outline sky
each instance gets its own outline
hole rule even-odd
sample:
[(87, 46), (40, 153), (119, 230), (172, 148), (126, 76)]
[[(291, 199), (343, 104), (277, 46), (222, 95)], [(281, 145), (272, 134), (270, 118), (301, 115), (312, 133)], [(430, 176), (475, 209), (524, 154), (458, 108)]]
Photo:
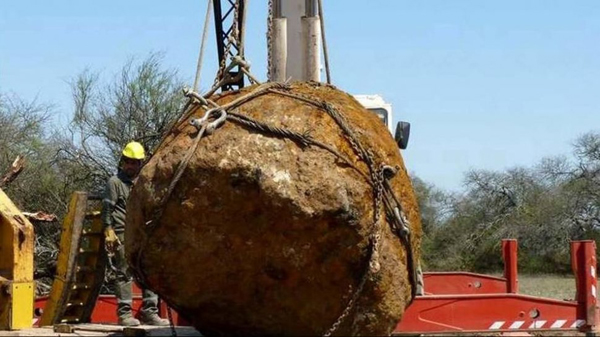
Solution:
[[(352, 94), (380, 94), (393, 105), (395, 119), (411, 122), (411, 141), (403, 154), (408, 171), (445, 190), (458, 191), (462, 188), (464, 173), (471, 169), (504, 170), (511, 167), (536, 165), (544, 157), (570, 154), (575, 138), (587, 132), (600, 130), (600, 1), (596, 0), (411, 0), (323, 0), (333, 85)], [(0, 93), (13, 93), (25, 99), (54, 105), (55, 123), (64, 125), (69, 121), (73, 108), (69, 82), (85, 69), (97, 70), (108, 82), (130, 58), (143, 59), (153, 52), (163, 53), (163, 67), (175, 69), (191, 86), (195, 72), (207, 0), (47, 1), (4, 1), (0, 7)], [(266, 33), (267, 0), (250, 0), (247, 15), (246, 53), (254, 72), (261, 80), (266, 78)], [(211, 29), (203, 65), (201, 89), (208, 89), (217, 67), (214, 37)]]

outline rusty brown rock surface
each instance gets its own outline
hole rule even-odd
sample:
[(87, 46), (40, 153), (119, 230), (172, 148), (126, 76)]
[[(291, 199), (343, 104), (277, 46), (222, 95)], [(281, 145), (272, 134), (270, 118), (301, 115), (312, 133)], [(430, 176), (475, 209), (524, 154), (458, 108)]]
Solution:
[[(230, 121), (202, 140), (165, 206), (161, 219), (150, 232), (145, 222), (151, 220), (180, 162), (190, 148), (197, 131), (187, 119), (175, 126), (140, 174), (129, 199), (126, 232), (126, 251), (131, 263), (144, 271), (144, 282), (181, 313), (200, 331), (207, 334), (242, 335), (320, 335), (329, 329), (346, 307), (353, 291), (367, 271), (370, 252), (369, 237), (373, 223), (373, 191), (367, 179), (355, 169), (368, 174), (368, 168), (355, 154), (335, 121), (323, 110), (294, 98), (268, 93), (246, 103), (234, 111), (269, 124), (302, 133), (309, 132), (313, 138), (334, 148), (353, 162), (354, 169), (329, 152), (313, 146), (303, 147), (293, 141), (258, 132)], [(384, 335), (391, 333), (411, 298), (408, 278), (405, 247), (391, 231), (384, 217), (380, 255), (381, 270), (368, 279), (356, 305), (334, 334)], [(392, 137), (375, 115), (367, 111), (349, 95), (331, 86), (308, 83), (293, 83), (288, 91), (332, 104), (346, 119), (364, 146), (372, 151), (376, 163), (401, 167), (391, 183), (410, 221), (415, 258), (419, 258), (421, 229), (416, 200), (399, 151)], [(222, 105), (257, 88), (250, 87), (213, 98)], [(205, 111), (197, 109), (192, 117), (201, 117)]]

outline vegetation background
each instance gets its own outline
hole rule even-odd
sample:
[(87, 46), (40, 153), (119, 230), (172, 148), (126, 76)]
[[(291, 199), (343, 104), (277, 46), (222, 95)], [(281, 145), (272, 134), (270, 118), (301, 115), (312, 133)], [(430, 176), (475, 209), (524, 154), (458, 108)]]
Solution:
[[(519, 268), (522, 273), (570, 275), (569, 240), (598, 239), (600, 220), (600, 132), (591, 131), (572, 141), (572, 154), (544, 159), (532, 167), (515, 167), (503, 171), (473, 170), (464, 173), (463, 191), (445, 191), (413, 174), (412, 178), (421, 211), (424, 231), (423, 264), (425, 271), (444, 270), (461, 270), (477, 272), (496, 272), (503, 269), (500, 254), (500, 239), (515, 238), (519, 243)], [(51, 103), (25, 101), (9, 93), (0, 93), (0, 169), (6, 170), (18, 154), (26, 157), (26, 169), (5, 191), (22, 211), (40, 211), (56, 214), (60, 222), (66, 212), (69, 195), (77, 189), (101, 194), (107, 177), (115, 173), (121, 147), (131, 140), (140, 141), (150, 152), (178, 115), (184, 102), (182, 91), (184, 85), (176, 70), (162, 68), (160, 54), (152, 54), (144, 59), (127, 62), (118, 74), (107, 80), (91, 70), (86, 70), (70, 81), (73, 100), (72, 119), (68, 125), (53, 125), (49, 122), (54, 114), (58, 113)], [(47, 292), (57, 254), (60, 225), (56, 222), (36, 222), (36, 276), (40, 281), (39, 293)], [(531, 278), (522, 281), (522, 289), (531, 289), (528, 284), (538, 284), (549, 277)], [(559, 288), (573, 281), (557, 275)]]

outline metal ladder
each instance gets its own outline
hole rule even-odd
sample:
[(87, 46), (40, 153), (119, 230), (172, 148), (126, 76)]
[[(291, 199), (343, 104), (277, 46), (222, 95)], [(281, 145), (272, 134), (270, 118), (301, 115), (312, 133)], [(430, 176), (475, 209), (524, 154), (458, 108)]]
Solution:
[[(91, 197), (85, 192), (74, 192), (71, 198), (68, 212), (63, 222), (56, 273), (48, 301), (40, 319), (40, 326), (44, 326), (65, 323), (89, 323), (104, 280), (107, 257), (104, 247), (104, 235), (100, 215), (99, 197)], [(92, 206), (94, 202), (99, 205)]]

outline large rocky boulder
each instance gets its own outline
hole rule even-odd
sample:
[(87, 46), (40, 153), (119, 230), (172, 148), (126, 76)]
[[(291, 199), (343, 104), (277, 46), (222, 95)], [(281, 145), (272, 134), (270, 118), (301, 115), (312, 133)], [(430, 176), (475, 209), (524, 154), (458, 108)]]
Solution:
[[(335, 322), (340, 322), (334, 334), (384, 335), (391, 333), (411, 299), (411, 283), (407, 269), (407, 246), (395, 235), (380, 207), (381, 239), (374, 259), (379, 268), (373, 266), (374, 194), (369, 167), (358, 155), (341, 128), (325, 109), (300, 99), (268, 91), (230, 111), (265, 124), (308, 136), (325, 147), (294, 140), (230, 120), (211, 134), (202, 138), (170, 194), (166, 193), (182, 160), (192, 149), (198, 130), (188, 122), (205, 114), (199, 106), (173, 128), (142, 171), (132, 190), (128, 206), (126, 233), (126, 251), (131, 264), (143, 283), (155, 291), (200, 331), (206, 334), (225, 335), (319, 335), (329, 331)], [(390, 183), (410, 223), (413, 257), (418, 260), (421, 233), (419, 216), (411, 184), (398, 149), (392, 137), (378, 117), (364, 109), (353, 97), (331, 86), (312, 83), (294, 83), (280, 91), (301, 95), (317, 102), (326, 102), (341, 115), (357, 140), (373, 158), (373, 168), (384, 164), (399, 168)], [(238, 92), (230, 92), (211, 98), (221, 106), (258, 89), (253, 85)], [(355, 296), (356, 302), (346, 310)]]

